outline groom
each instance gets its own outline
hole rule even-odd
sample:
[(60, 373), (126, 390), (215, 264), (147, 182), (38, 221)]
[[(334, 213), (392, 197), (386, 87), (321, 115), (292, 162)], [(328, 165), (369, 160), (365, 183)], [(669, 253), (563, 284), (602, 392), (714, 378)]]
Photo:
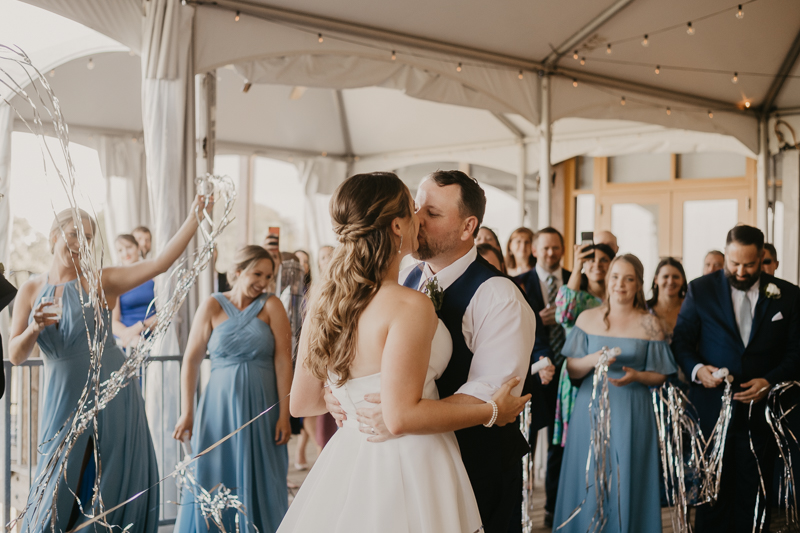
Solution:
[[(503, 383), (516, 376), (522, 381), (511, 393), (519, 395), (529, 370), (536, 329), (536, 317), (521, 292), (512, 282), (478, 256), (474, 243), (485, 212), (485, 194), (476, 181), (461, 171), (437, 171), (424, 179), (417, 190), (416, 206), (420, 224), (417, 258), (425, 262), (400, 272), (400, 283), (422, 291), (434, 276), (444, 293), (441, 306), (437, 313), (450, 332), (453, 342), (453, 352), (449, 365), (437, 381), (440, 397), (454, 403), (487, 403)], [(508, 533), (521, 531), (522, 474), (519, 460), (530, 450), (516, 423), (501, 427), (476, 426), (456, 432), (463, 461), (472, 485), (486, 533)], [(380, 435), (369, 440), (378, 441), (394, 437), (386, 430), (379, 407), (359, 412), (359, 421)], [(329, 409), (338, 420), (343, 414), (330, 393), (325, 393)]]

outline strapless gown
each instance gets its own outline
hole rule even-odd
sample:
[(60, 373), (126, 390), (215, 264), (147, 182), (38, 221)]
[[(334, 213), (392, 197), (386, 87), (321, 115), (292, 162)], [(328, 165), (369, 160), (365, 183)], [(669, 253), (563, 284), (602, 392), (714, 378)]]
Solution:
[[(379, 443), (367, 442), (368, 435), (360, 432), (356, 414), (358, 408), (373, 405), (363, 400), (366, 394), (380, 392), (381, 374), (375, 374), (349, 380), (341, 387), (331, 386), (331, 390), (347, 413), (344, 427), (336, 433), (323, 450), (290, 507), (277, 533), (324, 531), (331, 533), (471, 533), (481, 530), (481, 520), (471, 485), (462, 461), (455, 436), (452, 432), (429, 435), (409, 435)], [(447, 367), (452, 351), (452, 340), (441, 320), (433, 341), (430, 361), (422, 398), (439, 399), (435, 381)]]

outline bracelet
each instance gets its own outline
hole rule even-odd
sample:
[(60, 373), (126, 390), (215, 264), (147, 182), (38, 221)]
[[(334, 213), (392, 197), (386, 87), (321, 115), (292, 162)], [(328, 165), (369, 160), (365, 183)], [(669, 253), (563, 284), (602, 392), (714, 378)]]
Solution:
[(489, 422), (483, 425), (488, 428), (493, 426), (495, 423), (497, 419), (498, 415), (498, 408), (496, 402), (495, 402), (491, 400), (488, 402), (492, 407), (492, 416)]

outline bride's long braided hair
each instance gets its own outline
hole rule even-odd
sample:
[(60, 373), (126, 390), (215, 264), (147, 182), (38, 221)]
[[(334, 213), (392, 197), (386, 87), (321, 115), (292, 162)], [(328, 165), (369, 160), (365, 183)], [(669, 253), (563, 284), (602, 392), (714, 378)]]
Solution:
[(393, 219), (411, 216), (410, 194), (406, 186), (395, 174), (382, 172), (355, 175), (346, 180), (339, 186), (330, 202), (330, 212), (334, 229), (341, 244), (334, 251), (329, 264), (319, 283), (312, 287), (308, 316), (308, 351), (305, 364), (311, 374), (322, 381), (328, 381), (330, 371), (338, 386), (350, 379), (350, 368), (356, 354), (357, 330), (360, 316), (381, 287), (381, 282), (401, 244), (391, 230)]

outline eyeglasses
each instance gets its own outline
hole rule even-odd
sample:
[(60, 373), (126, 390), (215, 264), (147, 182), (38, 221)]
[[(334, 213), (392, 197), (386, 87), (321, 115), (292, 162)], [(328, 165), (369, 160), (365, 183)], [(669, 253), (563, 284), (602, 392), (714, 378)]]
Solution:
[(762, 260), (762, 264), (767, 265), (771, 265), (773, 262), (773, 260), (768, 258), (769, 259), (764, 259)]

